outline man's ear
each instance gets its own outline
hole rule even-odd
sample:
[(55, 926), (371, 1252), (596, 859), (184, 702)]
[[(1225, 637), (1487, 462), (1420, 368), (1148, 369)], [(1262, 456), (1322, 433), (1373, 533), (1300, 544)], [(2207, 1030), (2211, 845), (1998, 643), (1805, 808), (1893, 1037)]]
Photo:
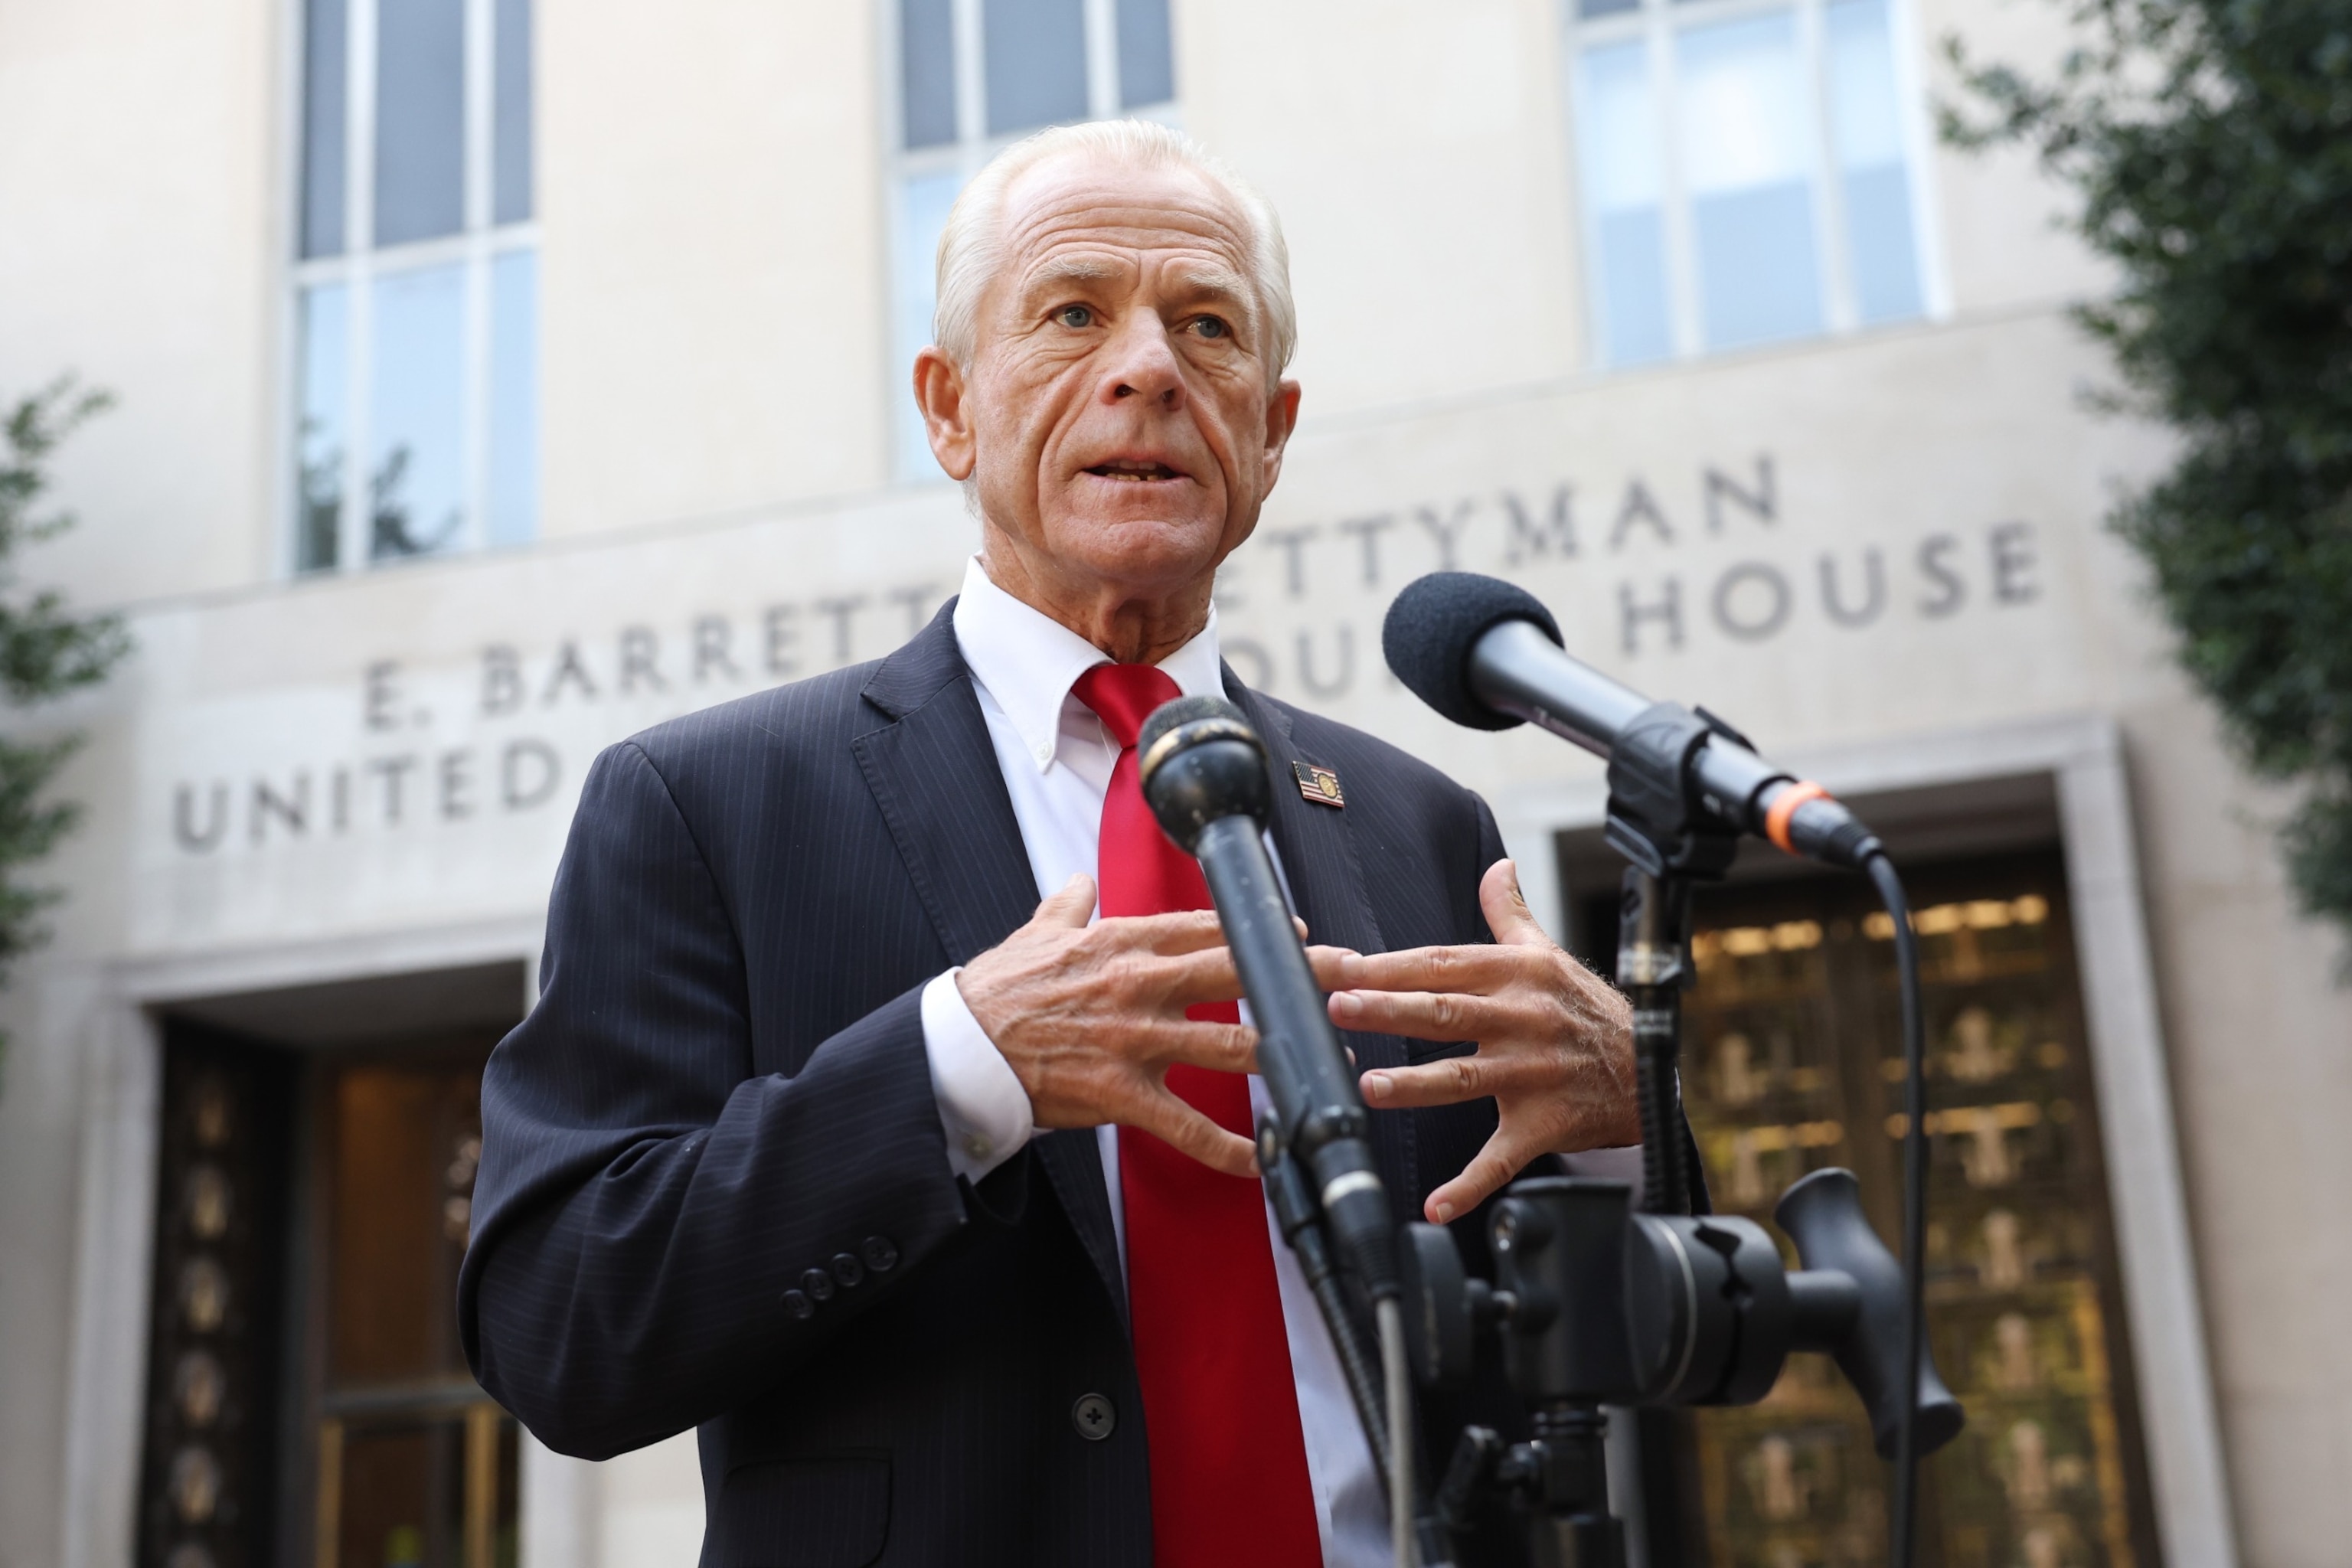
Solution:
[(961, 371), (936, 346), (928, 346), (919, 353), (913, 366), (913, 392), (925, 423), (928, 440), (934, 456), (950, 479), (961, 481), (970, 477), (975, 466), (976, 441), (970, 416), (969, 400)]
[(1286, 379), (1278, 384), (1266, 406), (1263, 462), (1265, 472), (1262, 494), (1270, 493), (1278, 479), (1287, 441), (1296, 428), (1302, 389), (1298, 381)]

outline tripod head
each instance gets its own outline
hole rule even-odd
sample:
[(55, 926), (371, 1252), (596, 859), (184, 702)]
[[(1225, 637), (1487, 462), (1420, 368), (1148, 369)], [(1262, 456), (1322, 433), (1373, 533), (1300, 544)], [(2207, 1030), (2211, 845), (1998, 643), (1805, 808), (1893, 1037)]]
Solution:
[[(1708, 1405), (1755, 1403), (1770, 1389), (1792, 1351), (1829, 1352), (1864, 1401), (1880, 1456), (1893, 1458), (1903, 1411), (1903, 1271), (1867, 1223), (1852, 1173), (1830, 1168), (1811, 1173), (1784, 1194), (1774, 1215), (1805, 1267), (1790, 1272), (1766, 1230), (1744, 1218), (1634, 1213), (1625, 1183), (1574, 1178), (1531, 1178), (1514, 1183), (1496, 1207), (1487, 1229), (1496, 1268), (1494, 1284), (1466, 1276), (1450, 1233), (1435, 1225), (1408, 1226), (1402, 1259), (1408, 1344), (1417, 1379), (1434, 1389), (1465, 1386), (1480, 1334), (1498, 1335), (1507, 1378), (1537, 1415), (1538, 1442), (1507, 1450), (1490, 1432), (1467, 1433), (1439, 1506), (1459, 1518), (1475, 1490), (1501, 1484), (1546, 1515), (1604, 1513), (1596, 1432), (1587, 1463), (1572, 1455), (1599, 1405)], [(1929, 1361), (1922, 1358), (1917, 1434), (1923, 1454), (1958, 1435), (1963, 1413)]]

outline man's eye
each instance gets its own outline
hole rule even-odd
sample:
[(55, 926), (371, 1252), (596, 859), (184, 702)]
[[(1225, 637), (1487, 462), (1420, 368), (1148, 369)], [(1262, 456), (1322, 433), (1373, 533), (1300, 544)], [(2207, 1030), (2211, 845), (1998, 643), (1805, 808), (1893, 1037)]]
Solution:
[(1093, 324), (1095, 318), (1090, 308), (1076, 304), (1064, 307), (1056, 313), (1055, 318), (1062, 325), (1071, 328), (1083, 328)]
[(1230, 325), (1219, 318), (1205, 315), (1195, 319), (1194, 327), (1201, 336), (1210, 339), (1223, 339), (1231, 337), (1232, 330)]

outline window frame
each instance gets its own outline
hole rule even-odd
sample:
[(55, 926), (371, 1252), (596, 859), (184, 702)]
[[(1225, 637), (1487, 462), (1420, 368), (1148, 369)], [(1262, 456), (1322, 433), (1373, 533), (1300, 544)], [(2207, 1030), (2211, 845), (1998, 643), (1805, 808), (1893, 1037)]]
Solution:
[[(877, 96), (885, 170), (881, 219), (882, 298), (886, 302), (886, 351), (894, 372), (884, 378), (887, 475), (897, 484), (948, 483), (909, 415), (913, 355), (930, 342), (927, 325), (921, 342), (905, 342), (899, 261), (911, 239), (906, 190), (911, 180), (952, 173), (961, 189), (1001, 151), (1046, 128), (1045, 124), (992, 135), (987, 132), (983, 0), (950, 0), (956, 132), (953, 141), (919, 148), (905, 146), (906, 113), (901, 27), (902, 0), (884, 0), (877, 11), (877, 62), (883, 88)], [(1087, 116), (1074, 124), (1117, 119), (1150, 121), (1181, 130), (1181, 84), (1171, 68), (1176, 94), (1160, 102), (1122, 110), (1118, 70), (1118, 0), (1082, 0), (1087, 81)], [(1170, 45), (1172, 65), (1180, 0), (1170, 0)]]
[[(463, 226), (458, 233), (385, 247), (373, 244), (378, 14), (384, 0), (345, 0), (342, 245), (333, 255), (303, 256), (309, 6), (305, 0), (282, 0), (289, 44), (280, 75), (286, 152), (279, 174), (279, 342), (274, 440), (276, 524), (271, 550), (276, 574), (284, 579), (331, 578), (399, 563), (474, 553), (488, 548), (491, 490), (492, 295), (495, 264), (501, 257), (540, 249), (537, 126), (531, 126), (531, 216), (504, 225), (495, 224), (498, 0), (463, 0)], [(373, 518), (367, 504), (375, 293), (379, 279), (454, 263), (461, 267), (462, 515), (457, 536), (438, 550), (379, 559), (371, 554)], [(341, 283), (348, 310), (341, 395), (346, 418), (336, 557), (330, 564), (302, 564), (303, 301), (310, 288)], [(536, 51), (541, 5), (531, 0), (531, 117), (537, 121)]]
[[(1950, 309), (1930, 155), (1934, 147), (1911, 0), (1883, 0), (1920, 303), (1915, 316), (1873, 322), (1861, 320), (1832, 122), (1825, 13), (1833, 0), (1637, 0), (1628, 10), (1590, 18), (1579, 15), (1580, 0), (1561, 0), (1562, 105), (1565, 111), (1588, 367), (1600, 372), (1628, 372), (1762, 352), (1948, 320)], [(1781, 16), (1791, 17), (1807, 110), (1808, 186), (1820, 271), (1816, 288), (1822, 311), (1820, 331), (1716, 349), (1702, 342), (1703, 314), (1692, 216), (1680, 145), (1676, 36), (1693, 27)], [(1664, 356), (1619, 363), (1607, 353), (1607, 282), (1599, 265), (1599, 215), (1585, 188), (1582, 129), (1592, 118), (1585, 92), (1582, 58), (1590, 48), (1631, 41), (1643, 42), (1655, 135), (1670, 347)]]

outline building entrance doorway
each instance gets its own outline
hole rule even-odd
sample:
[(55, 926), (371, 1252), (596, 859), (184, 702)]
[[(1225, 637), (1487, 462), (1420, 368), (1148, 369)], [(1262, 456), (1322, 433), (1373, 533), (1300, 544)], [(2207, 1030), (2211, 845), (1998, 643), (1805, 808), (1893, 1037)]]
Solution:
[(326, 1068), (318, 1075), (320, 1242), (319, 1363), (312, 1428), (316, 1568), (512, 1568), (516, 1561), (516, 1436), (514, 1423), (472, 1381), (457, 1339), (456, 1274), (469, 1236), (471, 1190), (480, 1150), (479, 1086), (484, 1047), (470, 1043)]
[[(471, 1379), (457, 1342), (456, 1274), (470, 1235), (472, 1188), (480, 1151), (480, 1071), (504, 1025), (484, 1019), (416, 1030), (400, 1013), (301, 1025), (258, 1009), (218, 1008), (259, 1031), (178, 1015), (163, 1020), (164, 1081), (140, 1531), (140, 1568), (513, 1568), (518, 1560), (518, 1428)], [(520, 983), (502, 992), (503, 1012), (519, 1013)]]
[[(1939, 1368), (1969, 1412), (1961, 1439), (1925, 1462), (1919, 1563), (1948, 1568), (2148, 1568), (2158, 1560), (2060, 857), (2045, 850), (1904, 866), (1923, 949), (1931, 1151), (1927, 1272), (1929, 1335)], [(1767, 1224), (1777, 1195), (1809, 1171), (1836, 1164), (1854, 1170), (1879, 1235), (1898, 1237), (1903, 1080), (1891, 925), (1864, 888), (1843, 879), (1805, 877), (1702, 889), (1694, 902), (1695, 987), (1686, 997), (1683, 1085), (1714, 1208)], [(1757, 1405), (1643, 1417), (1653, 1563), (1690, 1562), (1716, 1568), (1855, 1568), (1884, 1560), (1889, 1485), (1859, 1402), (1823, 1357), (1800, 1356)], [(1589, 900), (1578, 923), (1598, 958), (1613, 963), (1609, 902)]]

